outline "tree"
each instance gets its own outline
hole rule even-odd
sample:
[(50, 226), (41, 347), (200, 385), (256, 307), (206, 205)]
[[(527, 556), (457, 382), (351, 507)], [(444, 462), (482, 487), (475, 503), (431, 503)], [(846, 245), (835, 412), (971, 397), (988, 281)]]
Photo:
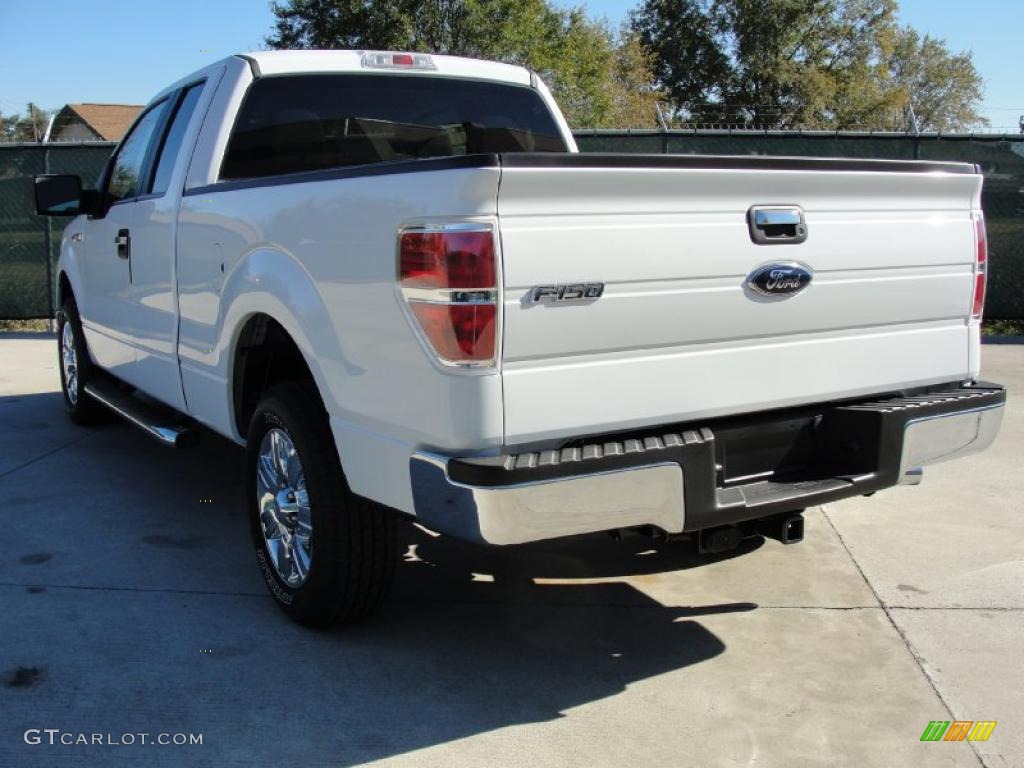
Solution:
[(878, 45), (895, 23), (895, 0), (719, 0), (713, 8), (735, 66), (728, 96), (734, 103), (726, 113), (757, 124), (787, 127), (802, 125), (833, 127), (838, 123), (856, 123), (867, 105), (869, 111), (881, 96), (872, 86), (882, 61)]
[(642, 44), (639, 36), (628, 27), (624, 27), (620, 32), (614, 52), (614, 70), (607, 86), (610, 104), (600, 124), (591, 127), (641, 128), (655, 128), (659, 125), (657, 120), (658, 104), (666, 98), (665, 92), (654, 84), (652, 57)]
[(895, 0), (683, 0), (648, 0), (632, 15), (632, 24), (655, 58), (654, 70), (672, 96), (681, 118), (705, 122), (722, 122), (773, 127), (831, 123), (841, 114), (850, 94), (864, 98), (873, 70), (881, 65), (876, 43), (894, 23)]
[(896, 0), (647, 0), (631, 14), (631, 25), (653, 58), (653, 71), (671, 98), (678, 119), (691, 122), (714, 122), (771, 128), (898, 129), (906, 127), (904, 116), (908, 104), (927, 103), (926, 115), (942, 115), (926, 124), (930, 127), (962, 128), (979, 119), (974, 109), (980, 97), (981, 81), (967, 52), (953, 57), (943, 43), (896, 26)]
[[(619, 56), (618, 42), (605, 23), (591, 21), (581, 9), (558, 10), (546, 0), (287, 0), (271, 5), (277, 22), (265, 42), (272, 48), (342, 48), (415, 51), (486, 58), (529, 67), (545, 78), (571, 125), (593, 127), (609, 125), (613, 116), (644, 108), (637, 105), (647, 93), (637, 93), (638, 99), (626, 99), (623, 93), (640, 81), (649, 93), (653, 76), (640, 70), (647, 58), (634, 46)], [(652, 100), (650, 123), (655, 120)], [(615, 79), (626, 76), (629, 85)]]
[(988, 125), (989, 121), (978, 113), (977, 108), (983, 94), (983, 80), (975, 68), (971, 54), (967, 52), (952, 54), (943, 41), (926, 35), (922, 37), (911, 27), (900, 29), (888, 66), (889, 73), (896, 96), (896, 105), (912, 107), (919, 131), (952, 131), (963, 130), (976, 125)]
[(459, 4), (446, 0), (423, 3), (423, 14), (417, 14), (417, 3), (406, 0), (289, 0), (285, 2), (273, 2), (271, 7), (276, 19), (274, 31), (265, 41), (270, 47), (281, 49), (319, 49), (342, 48), (398, 49), (441, 52), (455, 42), (454, 38), (468, 31), (463, 14), (454, 7)]
[(25, 116), (16, 113), (6, 117), (0, 114), (0, 142), (39, 142), (43, 139), (51, 114), (30, 102), (26, 108)]
[(651, 56), (653, 73), (679, 114), (702, 122), (721, 117), (728, 90), (726, 84), (731, 81), (732, 69), (727, 53), (722, 46), (717, 22), (706, 3), (695, 0), (648, 0), (631, 13), (631, 26), (638, 39)]

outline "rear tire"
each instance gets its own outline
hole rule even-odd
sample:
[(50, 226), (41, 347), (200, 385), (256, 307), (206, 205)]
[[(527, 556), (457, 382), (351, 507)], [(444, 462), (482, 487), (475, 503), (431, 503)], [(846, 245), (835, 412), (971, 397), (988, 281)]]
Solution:
[(313, 383), (298, 382), (279, 385), (269, 390), (258, 405), (247, 435), (246, 468), (246, 499), (258, 566), (276, 603), (297, 622), (311, 627), (324, 627), (365, 617), (381, 604), (390, 587), (397, 558), (397, 532), (395, 512), (352, 494), (346, 483), (325, 409)]
[(66, 412), (74, 423), (85, 426), (96, 424), (102, 421), (105, 415), (103, 406), (89, 396), (84, 390), (85, 385), (95, 373), (89, 355), (76, 303), (73, 297), (69, 296), (63, 303), (57, 315), (58, 365)]

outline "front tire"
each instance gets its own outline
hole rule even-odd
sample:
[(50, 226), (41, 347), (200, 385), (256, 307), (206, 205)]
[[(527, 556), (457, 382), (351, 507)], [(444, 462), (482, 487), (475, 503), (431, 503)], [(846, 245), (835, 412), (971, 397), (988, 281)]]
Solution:
[(247, 506), (258, 565), (276, 603), (295, 620), (307, 626), (324, 627), (361, 618), (372, 612), (387, 596), (397, 559), (397, 530), (394, 512), (351, 493), (344, 478), (327, 415), (312, 383), (287, 383), (271, 388), (258, 405), (248, 432), (246, 463)]
[(93, 368), (89, 355), (76, 303), (73, 297), (69, 296), (63, 303), (57, 315), (58, 365), (66, 411), (73, 422), (85, 426), (100, 423), (104, 415), (102, 406), (88, 395), (84, 390), (85, 385), (93, 375)]

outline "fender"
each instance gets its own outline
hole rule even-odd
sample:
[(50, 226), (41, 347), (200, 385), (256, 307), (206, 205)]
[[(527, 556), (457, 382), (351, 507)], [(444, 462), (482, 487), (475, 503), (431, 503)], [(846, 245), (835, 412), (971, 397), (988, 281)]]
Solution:
[[(266, 314), (280, 324), (293, 340), (303, 356), (329, 413), (337, 413), (340, 407), (338, 394), (346, 374), (345, 359), (324, 302), (311, 277), (296, 258), (281, 249), (264, 247), (250, 252), (239, 258), (228, 274), (220, 291), (217, 342), (211, 352), (211, 365), (204, 365), (204, 350), (180, 351), (182, 372), (190, 414), (239, 443), (245, 442), (233, 419), (233, 364), (242, 329), (253, 315)], [(200, 385), (193, 374), (217, 380), (217, 395), (212, 398), (208, 381)], [(182, 347), (187, 343), (183, 335)]]
[[(61, 307), (60, 293), (61, 277), (65, 277), (74, 296), (82, 324), (82, 331), (85, 336), (88, 356), (93, 365), (100, 367), (92, 351), (97, 343), (96, 334), (90, 322), (93, 307), (85, 275), (86, 243), (84, 229), (86, 217), (76, 217), (67, 226), (62, 235), (60, 251), (55, 270), (56, 276), (53, 287), (53, 305), (55, 312)], [(81, 237), (76, 241), (73, 236), (77, 234)]]
[(56, 266), (57, 279), (53, 286), (53, 301), (55, 310), (60, 307), (60, 276), (64, 275), (67, 279), (76, 298), (81, 316), (85, 316), (86, 310), (84, 304), (86, 300), (83, 289), (83, 278), (81, 261), (84, 257), (84, 240), (75, 241), (72, 236), (77, 233), (81, 233), (84, 217), (76, 217), (66, 226), (62, 236), (59, 255)]

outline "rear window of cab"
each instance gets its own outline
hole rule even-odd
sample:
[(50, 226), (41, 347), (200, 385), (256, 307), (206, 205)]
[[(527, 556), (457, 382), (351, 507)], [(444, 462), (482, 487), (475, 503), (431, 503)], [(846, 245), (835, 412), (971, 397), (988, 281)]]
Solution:
[(536, 90), (511, 84), (417, 75), (349, 74), (268, 76), (252, 83), (234, 125), (219, 178), (244, 179), (370, 163), (482, 153), (533, 152), (564, 152), (568, 149), (552, 114)]

